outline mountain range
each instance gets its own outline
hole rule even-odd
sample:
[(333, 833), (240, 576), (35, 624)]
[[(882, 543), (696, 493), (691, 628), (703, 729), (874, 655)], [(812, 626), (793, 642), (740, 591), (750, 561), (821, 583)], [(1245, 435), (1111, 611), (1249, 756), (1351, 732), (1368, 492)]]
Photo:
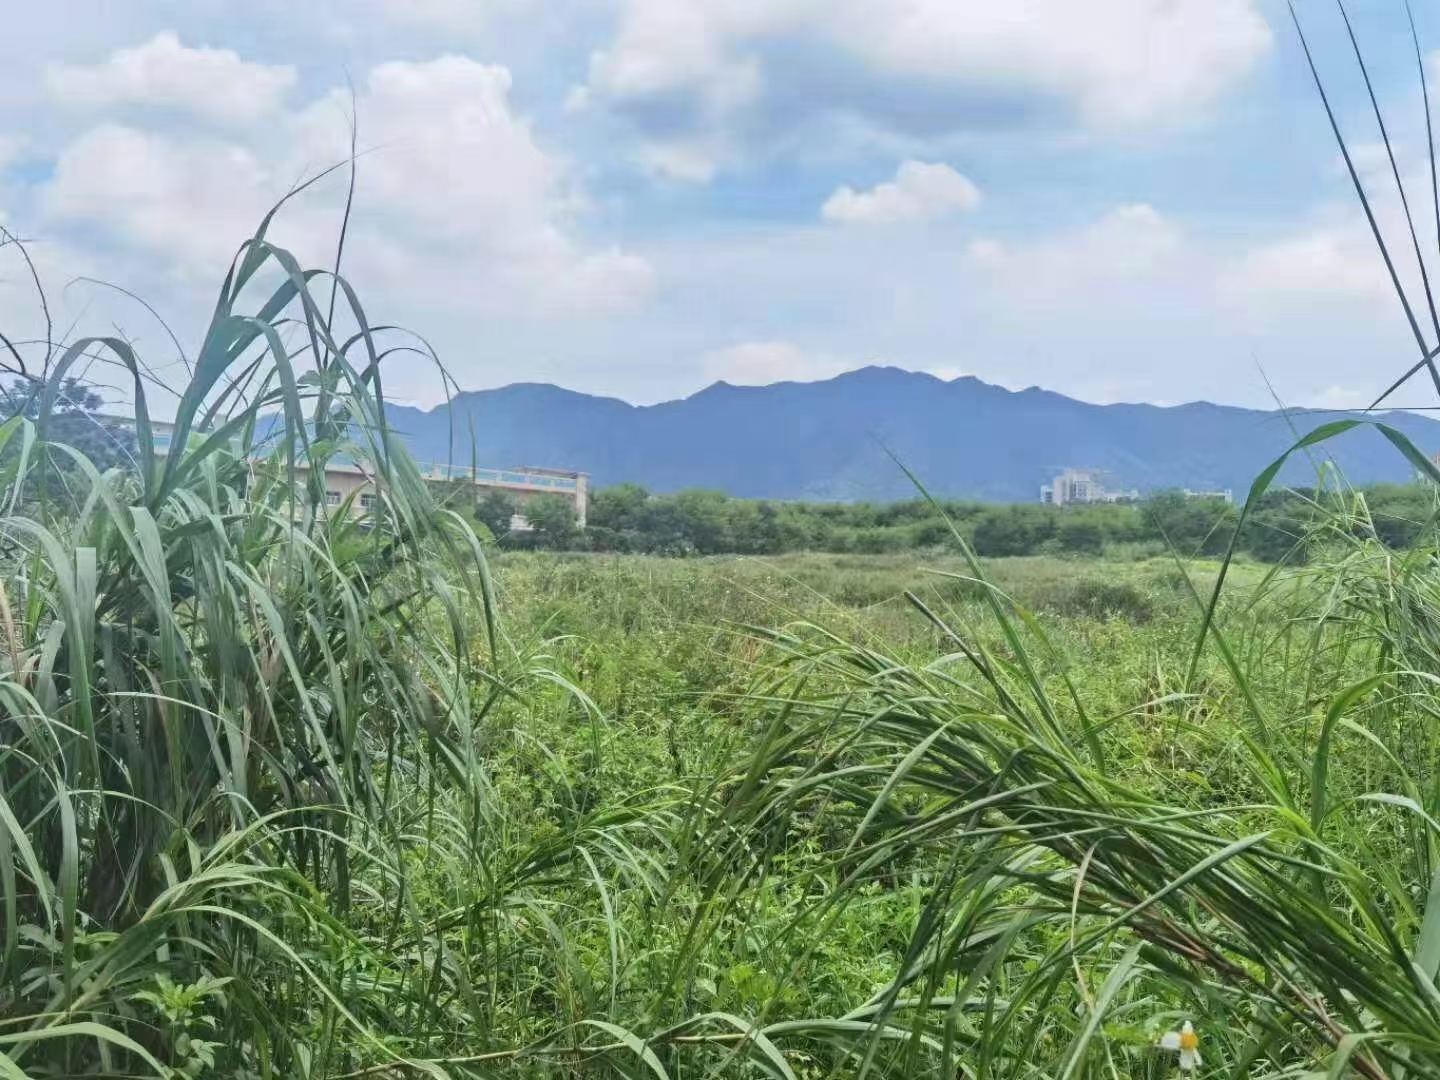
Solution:
[[(594, 487), (634, 481), (657, 493), (690, 488), (717, 489), (738, 497), (828, 500), (891, 500), (916, 494), (897, 459), (938, 496), (1012, 502), (1036, 500), (1040, 485), (1065, 467), (1105, 470), (1108, 486), (1146, 491), (1177, 487), (1234, 489), (1238, 498), (1258, 473), (1295, 441), (1295, 434), (1348, 414), (1307, 410), (1265, 411), (1199, 402), (1175, 406), (1087, 403), (1039, 388), (1012, 391), (969, 376), (948, 380), (891, 367), (868, 367), (822, 381), (737, 387), (720, 381), (684, 399), (643, 406), (532, 382), (461, 394), (433, 410), (391, 405), (388, 420), (418, 459), (490, 466), (547, 466), (587, 472)], [(1354, 430), (1324, 445), (1353, 484), (1404, 480), (1413, 472), (1397, 451), (1372, 428)], [(1403, 430), (1426, 455), (1440, 448), (1440, 423), (1412, 412), (1369, 415)], [(1280, 478), (1291, 485), (1313, 481), (1315, 466), (1298, 454)]]

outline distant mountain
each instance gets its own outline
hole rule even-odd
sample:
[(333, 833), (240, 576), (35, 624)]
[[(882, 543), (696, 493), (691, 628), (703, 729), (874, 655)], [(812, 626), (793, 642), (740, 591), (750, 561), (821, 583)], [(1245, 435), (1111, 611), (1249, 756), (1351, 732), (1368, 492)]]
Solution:
[[(1231, 487), (1240, 495), (1257, 473), (1295, 441), (1292, 428), (1307, 431), (1338, 414), (1301, 411), (1284, 414), (1200, 402), (1171, 407), (1140, 404), (1093, 405), (1037, 388), (1015, 392), (967, 376), (950, 381), (889, 367), (869, 367), (820, 382), (741, 387), (719, 382), (685, 399), (643, 407), (541, 384), (516, 384), (493, 390), (463, 393), (436, 410), (390, 407), (390, 421), (420, 460), (495, 465), (539, 465), (583, 470), (598, 487), (631, 480), (659, 493), (700, 486), (744, 497), (831, 500), (885, 500), (910, 497), (915, 491), (891, 456), (891, 452), (938, 495), (998, 501), (1034, 501), (1041, 483), (1066, 466), (1107, 470), (1112, 486), (1150, 490), (1172, 487)], [(1353, 484), (1405, 479), (1410, 471), (1400, 455), (1376, 432), (1365, 428), (1326, 444)], [(1427, 455), (1440, 447), (1440, 423), (1408, 412), (1377, 417), (1405, 431)], [(1286, 483), (1305, 483), (1315, 474), (1303, 457), (1282, 474)]]

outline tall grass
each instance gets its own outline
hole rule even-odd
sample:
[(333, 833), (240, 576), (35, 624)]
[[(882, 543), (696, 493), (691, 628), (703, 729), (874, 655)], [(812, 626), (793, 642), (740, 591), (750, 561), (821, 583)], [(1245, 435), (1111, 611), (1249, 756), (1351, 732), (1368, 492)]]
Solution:
[[(236, 257), (182, 393), (168, 454), (155, 452), (143, 361), (117, 337), (75, 341), (49, 366), (39, 421), (11, 420), (0, 428), (4, 488), (0, 753), (1, 1075), (337, 1076), (370, 1067), (441, 1073), (430, 1060), (460, 1049), (483, 1059), (497, 1030), (554, 1040), (571, 1001), (537, 1007), (516, 990), (545, 994), (569, 947), (553, 914), (525, 890), (577, 880), (603, 892), (614, 875), (654, 890), (657, 872), (626, 840), (666, 820), (664, 804), (573, 814), (548, 831), (518, 834), (498, 811), (484, 750), (502, 712), (536, 679), (564, 685), (562, 676), (508, 645), (496, 622), (485, 557), (469, 525), (438, 504), (385, 424), (382, 339), (343, 280), (301, 267), (261, 231)], [(47, 437), (53, 397), (79, 358), (104, 354), (133, 376), (138, 452), (135, 468), (98, 472), (83, 455)], [(369, 518), (326, 508), (322, 465), (341, 453), (369, 472), (382, 496)], [(34, 480), (47, 471), (63, 472), (70, 500), (58, 506)]]
[(1200, 1024), (1210, 1060), (1224, 1070), (1284, 1073), (1355, 1068), (1371, 1076), (1440, 1071), (1440, 997), (1434, 989), (1440, 955), (1434, 744), (1409, 726), (1431, 712), (1436, 657), (1425, 643), (1433, 618), (1433, 563), (1383, 567), (1394, 615), (1382, 619), (1358, 591), (1341, 609), (1291, 626), (1304, 645), (1292, 677), (1340, 647), (1360, 655), (1367, 670), (1298, 717), (1270, 715), (1255, 672), (1236, 662), (1228, 712), (1205, 718), (1242, 744), (1244, 804), (1218, 802), (1209, 786), (1187, 795), (1183, 777), (1172, 774), (1150, 791), (1109, 770), (1099, 745), (1163, 738), (1155, 723), (1172, 702), (1139, 702), (1130, 716), (1088, 719), (1033, 675), (1047, 649), (1017, 621), (1013, 652), (942, 613), (925, 610), (953, 647), (926, 665), (908, 664), (813, 627), (798, 627), (773, 638), (785, 657), (771, 695), (785, 703), (747, 772), (749, 788), (734, 808), (757, 828), (794, 828), (796, 820), (822, 814), (849, 836), (837, 853), (831, 919), (870, 883), (924, 873), (928, 895), (897, 981), (875, 1001), (876, 1017), (911, 1016), (916, 1059), (946, 1075), (960, 1067), (999, 1076), (1029, 1075), (1038, 1061), (1064, 1076), (1087, 1064), (1128, 1073), (1153, 1067), (1155, 1038), (1184, 1014)]
[[(1349, 492), (1317, 502), (1316, 559), (1233, 596), (1228, 558), (1202, 582), (1177, 563), (1166, 600), (1120, 581), (1050, 599), (1109, 643), (1190, 597), (1192, 638), (1156, 632), (1141, 666), (1115, 666), (1102, 696), (1041, 619), (993, 582), (956, 532), (964, 564), (907, 597), (923, 633), (895, 642), (862, 618), (792, 619), (731, 587), (722, 612), (742, 625), (694, 632), (692, 595), (616, 574), (580, 594), (613, 607), (616, 626), (658, 625), (663, 659), (570, 665), (558, 569), (536, 587), (534, 625), (508, 630), (482, 547), (465, 521), (437, 502), (387, 425), (382, 373), (395, 347), (336, 273), (306, 269), (267, 239), (269, 219), (232, 264), (182, 392), (169, 451), (156, 452), (145, 361), (121, 338), (79, 340), (47, 357), (38, 419), (0, 425), (0, 919), (0, 1076), (329, 1077), (431, 1076), (960, 1076), (982, 1080), (1168, 1074), (1158, 1037), (1188, 1018), (1201, 1032), (1205, 1072), (1238, 1076), (1440, 1076), (1440, 739), (1433, 733), (1440, 668), (1440, 593), (1434, 542), (1397, 557), (1367, 533), (1363, 500)], [(135, 466), (103, 470), (54, 438), (53, 409), (77, 363), (104, 355), (132, 379), (137, 442)], [(321, 469), (338, 454), (363, 466), (381, 494), (369, 518), (327, 507)], [(893, 572), (851, 581), (854, 604), (882, 607)], [(1434, 353), (1395, 270), (1425, 369)], [(1434, 474), (1420, 451), (1387, 429), (1400, 454)], [(645, 710), (626, 703), (632, 679), (650, 688)], [(1279, 462), (1256, 481), (1246, 513), (1278, 475)], [(1306, 436), (1298, 450), (1342, 433), (1343, 423)]]
[[(1209, 591), (1194, 590), (1198, 625), (1187, 675), (1172, 694), (1149, 698), (1114, 716), (1090, 715), (1039, 621), (988, 581), (957, 530), (953, 539), (970, 561), (962, 577), (988, 596), (987, 632), (969, 610), (910, 599), (945, 644), (929, 662), (916, 663), (811, 623), (766, 635), (780, 656), (764, 695), (773, 717), (730, 798), (729, 817), (764, 835), (787, 835), (822, 822), (845, 837), (824, 875), (824, 925), (835, 926), (869, 889), (912, 879), (925, 897), (896, 977), (865, 1013), (877, 1023), (909, 1026), (904, 1059), (877, 1071), (996, 1077), (1152, 1074), (1176, 1066), (1157, 1051), (1160, 1034), (1191, 1018), (1201, 1031), (1206, 1071), (1239, 1075), (1408, 1077), (1440, 1074), (1440, 769), (1433, 727), (1440, 663), (1433, 517), (1424, 550), (1398, 557), (1377, 543), (1353, 494), (1343, 493), (1306, 542), (1324, 555), (1309, 572), (1272, 574), (1241, 620), (1220, 619), (1232, 549)], [(1415, 265), (1401, 270), (1357, 170), (1349, 170), (1421, 356), (1376, 402), (1424, 368), (1433, 374), (1435, 352), (1406, 283), (1413, 277), (1433, 316), (1427, 253), (1392, 152), (1392, 174)], [(1135, 758), (1203, 731), (1233, 748), (1223, 787), (1136, 765)], [(1434, 483), (1437, 469), (1397, 430), (1377, 424), (1402, 459)], [(1353, 28), (1340, 9), (1386, 150), (1390, 140)], [(1305, 434), (1290, 453), (1321, 445), (1361, 423), (1344, 420)], [(1240, 523), (1273, 483), (1289, 453), (1255, 480)], [(1318, 71), (1315, 80), (1347, 165), (1352, 158)]]
[[(4, 977), (11, 1021), (4, 1040), (12, 1069), (31, 1061), (64, 1061), (63, 1070), (104, 1070), (131, 1056), (155, 1067), (166, 1039), (134, 995), (160, 977), (183, 985), (206, 971), (215, 995), (254, 1026), (217, 1033), (247, 1046), (246, 1055), (288, 1075), (306, 1051), (284, 1013), (316, 1008), (315, 1023), (357, 1024), (354, 1006), (291, 944), (287, 923), (338, 932), (339, 918), (370, 898), (355, 889), (357, 869), (403, 879), (396, 794), (418, 759), (443, 777), (470, 816), (483, 815), (486, 788), (473, 741), (474, 727), (511, 677), (489, 621), (484, 566), (471, 531), (436, 506), (409, 459), (395, 447), (385, 425), (379, 366), (383, 355), (355, 297), (341, 284), (355, 328), (343, 336), (314, 291), (327, 283), (266, 240), (264, 230), (242, 248), (226, 280), (180, 401), (169, 453), (156, 453), (142, 361), (117, 337), (75, 341), (53, 364), (35, 425), (17, 418), (2, 427), (8, 512), (1, 626), (5, 652), (0, 864), (3, 865)], [(133, 376), (138, 459), (134, 470), (99, 472), (81, 454), (46, 439), (54, 392), (80, 358), (101, 353)], [(326, 513), (320, 467), (336, 453), (349, 454), (374, 476), (384, 498), (373, 521)], [(66, 469), (75, 504), (58, 513), (44, 499), (21, 501), (37, 471)], [(125, 1020), (152, 1021), (140, 1035)]]
[[(343, 279), (299, 266), (262, 231), (237, 254), (182, 391), (168, 451), (156, 451), (146, 362), (118, 337), (77, 341), (48, 358), (36, 421), (17, 417), (0, 426), (0, 561), (0, 918), (0, 1076), (316, 1077), (619, 1074), (716, 1069), (794, 1075), (779, 1044), (851, 1047), (871, 1037), (869, 1020), (735, 1015), (675, 979), (678, 972), (735, 968), (729, 936), (756, 896), (739, 894), (757, 857), (747, 836), (722, 818), (717, 776), (685, 772), (617, 794), (603, 789), (607, 719), (553, 656), (553, 633), (507, 635), (483, 550), (466, 520), (439, 504), (387, 427), (382, 381), (387, 341)], [(76, 363), (99, 355), (131, 374), (136, 420), (135, 462), (104, 471), (53, 437), (52, 410)], [(326, 506), (322, 467), (340, 454), (371, 475), (380, 497), (369, 516)], [(588, 750), (578, 767), (536, 737), (541, 708), (582, 734)]]

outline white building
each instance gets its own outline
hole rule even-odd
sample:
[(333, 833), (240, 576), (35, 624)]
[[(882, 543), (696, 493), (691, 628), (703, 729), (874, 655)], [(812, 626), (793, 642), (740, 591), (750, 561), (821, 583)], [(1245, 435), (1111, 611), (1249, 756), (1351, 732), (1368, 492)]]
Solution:
[(1040, 489), (1040, 501), (1044, 504), (1060, 506), (1078, 504), (1112, 503), (1139, 499), (1138, 489), (1114, 490), (1106, 489), (1097, 470), (1067, 468), (1053, 478), (1050, 483), (1042, 485)]
[[(499, 491), (511, 496), (519, 507), (512, 519), (512, 531), (529, 531), (532, 527), (522, 513), (526, 502), (542, 496), (561, 496), (574, 503), (577, 525), (585, 527), (588, 504), (588, 474), (581, 472), (531, 466), (502, 469), (415, 462), (422, 478), (434, 484), (466, 484), (473, 488), (476, 495), (489, 491)], [(372, 470), (343, 454), (334, 454), (327, 460), (325, 468), (326, 503), (333, 508), (349, 501), (361, 513), (371, 512), (377, 499), (377, 480)], [(155, 451), (162, 456), (168, 454), (175, 425), (162, 421), (151, 421)], [(308, 472), (307, 463), (297, 462), (296, 472), (303, 475)], [(131, 418), (111, 418), (133, 426)]]
[(1188, 488), (1183, 490), (1184, 496), (1188, 499), (1218, 499), (1228, 504), (1233, 504), (1233, 494), (1232, 489), (1211, 489), (1193, 490)]

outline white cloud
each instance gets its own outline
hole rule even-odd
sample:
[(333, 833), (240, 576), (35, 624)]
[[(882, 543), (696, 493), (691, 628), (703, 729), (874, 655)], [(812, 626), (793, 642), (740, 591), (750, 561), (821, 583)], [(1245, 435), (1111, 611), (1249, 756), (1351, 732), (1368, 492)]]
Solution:
[(573, 114), (581, 114), (591, 107), (591, 94), (589, 88), (583, 85), (577, 85), (570, 88), (563, 101), (563, 108), (566, 113)]
[(188, 112), (207, 120), (226, 125), (249, 125), (276, 112), (297, 79), (292, 67), (248, 62), (229, 49), (184, 46), (175, 33), (166, 30), (142, 45), (115, 50), (106, 61), (94, 65), (50, 64), (45, 71), (46, 88), (55, 99), (68, 104), (100, 108), (127, 105), (153, 106)]
[[(623, 0), (614, 39), (590, 57), (590, 94), (633, 117), (651, 143), (694, 139), (697, 132), (723, 133), (732, 143), (759, 132), (774, 135), (776, 123), (813, 128), (816, 115), (843, 114), (862, 117), (876, 129), (926, 135), (961, 129), (997, 102), (1043, 110), (1056, 104), (1090, 129), (1105, 130), (1188, 119), (1246, 73), (1271, 44), (1271, 33), (1253, 0), (1015, 0), (1000, 4), (983, 0), (687, 0)], [(712, 158), (713, 169), (738, 151), (725, 145)]]
[[(449, 55), (430, 62), (391, 62), (374, 67), (361, 86), (356, 103), (365, 153), (360, 160), (357, 208), (347, 249), (351, 273), (395, 296), (431, 308), (505, 314), (604, 310), (642, 302), (653, 286), (653, 272), (644, 260), (617, 250), (590, 248), (575, 233), (586, 199), (567, 162), (543, 150), (510, 104), (511, 77), (507, 69)], [(308, 105), (267, 134), (265, 144), (159, 133), (110, 124), (86, 132), (63, 150), (42, 202), (52, 222), (86, 222), (115, 241), (149, 252), (192, 272), (215, 274), (269, 208), (296, 181), (349, 156), (349, 93), (337, 90)], [(339, 223), (340, 182), (306, 195), (282, 214), (273, 234), (306, 261), (327, 260)]]
[(1191, 268), (1182, 230), (1147, 203), (1120, 205), (1089, 224), (1025, 245), (1005, 245), (992, 240), (977, 240), (967, 247), (966, 256), (976, 268), (984, 270), (989, 281), (1010, 296), (1036, 298), (1058, 305), (1100, 283), (1142, 282), (1177, 271), (1188, 272)]
[[(855, 17), (848, 32), (853, 49), (868, 51), (888, 71), (943, 77), (962, 63), (973, 77), (1030, 87), (1075, 102), (1087, 121), (1102, 126), (1144, 123), (1190, 112), (1211, 100), (1227, 83), (1243, 74), (1270, 45), (1271, 32), (1251, 0), (1091, 0), (1083, 5), (1060, 0), (1016, 0), (1001, 6), (978, 0), (906, 0), (882, 26)], [(860, 1), (857, 5), (873, 16), (880, 8)]]
[(253, 152), (241, 146), (212, 139), (180, 140), (108, 123), (85, 132), (63, 149), (41, 202), (48, 219), (90, 223), (121, 244), (164, 256), (178, 273), (220, 273), (241, 240), (251, 234), (271, 201), (272, 180)]
[(12, 136), (0, 133), (0, 173), (4, 172), (10, 165), (20, 157), (25, 147), (25, 142), (19, 136)]
[(1373, 389), (1367, 391), (1353, 386), (1331, 385), (1324, 389), (1311, 400), (1307, 402), (1307, 407), (1320, 409), (1355, 410), (1368, 408), (1372, 404), (1377, 392)]
[[(456, 302), (513, 311), (516, 303), (536, 311), (594, 310), (640, 303), (653, 287), (653, 274), (644, 259), (615, 250), (588, 250), (573, 234), (572, 224), (587, 202), (568, 163), (539, 147), (527, 122), (510, 107), (510, 71), (455, 55), (423, 63), (389, 62), (371, 71), (358, 105), (364, 143), (378, 148), (361, 161), (361, 197), (364, 210), (388, 226), (374, 272), (411, 289), (450, 295)], [(297, 143), (315, 154), (343, 155), (347, 133), (335, 120), (349, 100), (338, 93), (306, 110), (298, 122)], [(391, 265), (388, 259), (404, 247), (410, 250)]]
[(760, 64), (755, 57), (737, 53), (733, 46), (795, 24), (806, 0), (774, 0), (773, 4), (746, 0), (626, 0), (617, 39), (610, 48), (595, 52), (590, 59), (591, 84), (613, 98), (638, 98), (684, 88), (696, 90), (705, 105), (719, 113), (754, 101), (761, 88)]
[(841, 186), (823, 205), (821, 213), (825, 220), (844, 223), (883, 224), (929, 220), (973, 209), (979, 204), (981, 196), (973, 182), (944, 163), (930, 164), (909, 159), (899, 166), (894, 180), (879, 184), (869, 191), (859, 192), (848, 186)]
[(1037, 384), (1089, 398), (1245, 398), (1256, 382), (1252, 341), (1211, 346), (1237, 327), (1236, 318), (1217, 319), (1214, 283), (1218, 262), (1211, 233), (1193, 232), (1148, 203), (1128, 204), (1060, 229), (1016, 231), (971, 243), (937, 242), (932, 229), (806, 228), (728, 237), (721, 243), (685, 243), (653, 252), (667, 285), (655, 319), (682, 311), (687, 321), (670, 332), (683, 343), (660, 345), (670, 355), (704, 355), (709, 343), (737, 341), (768, 346), (710, 359), (704, 377), (727, 377), (722, 360), (756, 373), (746, 380), (821, 377), (880, 356), (884, 362), (952, 377), (962, 372), (1013, 387)]
[(522, 13), (540, 6), (540, 0), (378, 0), (384, 18), (433, 26), (457, 33), (473, 32), (483, 28), (498, 17)]
[(706, 138), (649, 142), (640, 149), (639, 158), (641, 165), (648, 171), (667, 179), (695, 183), (708, 183), (716, 174), (722, 161), (730, 155), (722, 140)]
[(982, 264), (988, 261), (996, 261), (1003, 258), (1006, 253), (1006, 247), (998, 241), (991, 238), (980, 238), (967, 244), (966, 253), (969, 258), (978, 264)]
[[(1389, 149), (1381, 142), (1364, 142), (1349, 146), (1351, 162), (1367, 188), (1377, 184), (1386, 185), (1393, 183), (1391, 160), (1392, 153), (1403, 174), (1413, 173), (1415, 166), (1408, 147), (1392, 143)], [(1337, 152), (1333, 160), (1333, 170), (1337, 176), (1349, 178), (1343, 155)]]
[(782, 381), (813, 381), (832, 377), (858, 365), (829, 354), (809, 352), (792, 343), (784, 341), (760, 341), (743, 343), (709, 352), (702, 358), (705, 377), (710, 380), (721, 380), (737, 385), (762, 385)]
[(1227, 236), (1190, 230), (1147, 203), (1116, 208), (1088, 224), (1040, 240), (972, 241), (954, 291), (966, 294), (959, 315), (984, 330), (969, 354), (978, 373), (1005, 381), (1005, 370), (986, 354), (1000, 349), (1007, 364), (1025, 363), (1028, 381), (1091, 400), (1212, 400), (1271, 406), (1267, 377), (1287, 400), (1334, 408), (1367, 403), (1407, 364), (1413, 346), (1365, 222), (1337, 209), (1318, 215), (1308, 226), (1270, 237)]
[[(16, 245), (0, 245), (0, 327), (13, 342), (32, 375), (44, 370), (47, 350), (53, 363), (60, 350), (46, 348), (47, 331), (58, 339), (83, 318), (88, 326), (113, 334), (118, 326), (126, 337), (149, 344), (148, 333), (157, 329), (147, 314), (143, 325), (135, 319), (137, 307), (115, 291), (76, 282), (79, 277), (95, 277), (102, 271), (92, 252), (66, 245), (47, 238), (25, 243), (28, 267)], [(110, 401), (122, 400), (131, 382), (123, 368), (102, 351), (80, 360), (71, 372), (104, 389), (103, 396)], [(147, 359), (163, 379), (170, 374), (168, 354), (147, 349)], [(7, 347), (3, 349), (7, 366), (13, 362)], [(43, 306), (35, 282), (37, 277), (45, 299)], [(47, 306), (52, 322), (47, 328), (45, 314)]]
[[(481, 238), (500, 225), (504, 234), (531, 229), (571, 199), (562, 188), (564, 165), (536, 145), (527, 123), (512, 112), (509, 101), (511, 77), (507, 68), (481, 64), (461, 56), (447, 56), (428, 62), (387, 62), (370, 71), (357, 104), (362, 146), (375, 148), (360, 163), (366, 201), (372, 206), (407, 217), (410, 224), (443, 239), (459, 234)], [(297, 119), (294, 144), (319, 166), (343, 159), (350, 153), (345, 118), (350, 111), (349, 94), (338, 90), (306, 108)], [(507, 234), (492, 241), (506, 243)]]
[[(1226, 299), (1237, 308), (1263, 311), (1280, 303), (1290, 307), (1342, 302), (1392, 314), (1399, 310), (1394, 287), (1375, 241), (1374, 234), (1360, 207), (1349, 200), (1314, 207), (1307, 220), (1290, 224), (1285, 231), (1253, 243), (1223, 271), (1221, 286)], [(1410, 239), (1409, 225), (1394, 185), (1393, 172), (1383, 147), (1361, 144), (1352, 154), (1367, 191), (1370, 205), (1393, 260), (1393, 264), (1418, 314), (1424, 305), (1424, 292)], [(1411, 158), (1402, 146), (1397, 154), (1401, 176), (1408, 190), (1422, 245), (1428, 253), (1432, 287), (1436, 284), (1433, 240), (1426, 246), (1423, 205), (1429, 188), (1428, 164)]]
[(1258, 245), (1249, 250), (1227, 274), (1224, 285), (1238, 297), (1248, 295), (1264, 301), (1279, 295), (1314, 300), (1354, 298), (1369, 299), (1394, 295), (1372, 238), (1360, 228), (1319, 224), (1312, 229)]

